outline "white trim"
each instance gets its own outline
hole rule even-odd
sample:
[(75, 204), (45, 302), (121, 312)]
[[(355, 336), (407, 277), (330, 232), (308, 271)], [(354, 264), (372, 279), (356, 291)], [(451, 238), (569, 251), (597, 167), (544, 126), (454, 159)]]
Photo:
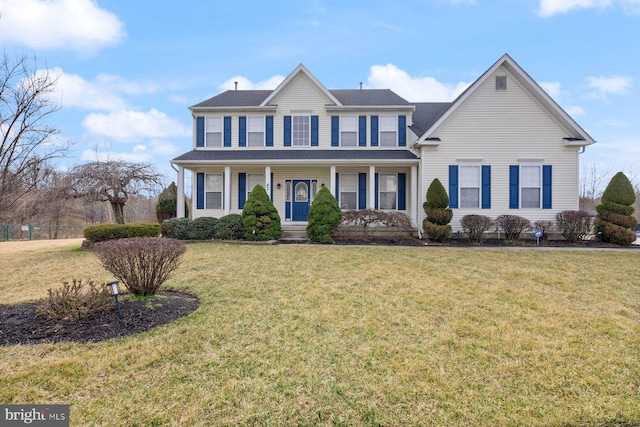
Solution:
[(303, 64), (300, 64), (283, 80), (260, 105), (262, 107), (266, 106), (276, 97), (288, 87), (299, 74), (303, 74), (334, 104), (340, 106), (342, 105), (326, 88), (321, 82), (315, 78)]

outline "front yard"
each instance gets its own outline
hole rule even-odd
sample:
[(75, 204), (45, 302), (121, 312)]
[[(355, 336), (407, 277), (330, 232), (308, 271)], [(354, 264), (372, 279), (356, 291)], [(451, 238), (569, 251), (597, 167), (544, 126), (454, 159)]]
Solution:
[[(211, 243), (190, 243), (182, 265), (166, 285), (199, 296), (199, 310), (170, 324), (137, 335), (89, 344), (68, 343), (2, 347), (0, 354), (0, 403), (71, 403), (71, 425), (191, 425), (590, 425), (640, 425), (640, 286), (637, 251), (451, 248), (290, 245), (242, 245)], [(47, 289), (73, 278), (112, 279), (94, 260), (92, 253), (78, 250), (78, 240), (61, 246), (16, 250), (0, 242), (0, 304), (18, 304), (45, 297)]]

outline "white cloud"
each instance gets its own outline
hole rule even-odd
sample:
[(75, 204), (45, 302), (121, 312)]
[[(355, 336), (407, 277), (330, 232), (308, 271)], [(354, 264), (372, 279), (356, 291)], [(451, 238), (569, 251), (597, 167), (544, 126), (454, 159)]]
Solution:
[(574, 9), (586, 9), (595, 8), (604, 9), (618, 4), (626, 14), (636, 14), (640, 13), (640, 0), (540, 0), (539, 8), (535, 12), (542, 17), (549, 17), (554, 15), (567, 13)]
[(188, 137), (191, 133), (191, 129), (178, 121), (155, 109), (146, 112), (132, 111), (128, 110), (122, 111), (112, 112), (108, 114), (94, 113), (90, 114), (83, 120), (82, 125), (92, 135), (105, 137), (121, 141), (138, 141), (144, 138)]
[(112, 13), (99, 7), (95, 1), (89, 0), (0, 0), (0, 11), (2, 15), (0, 23), (0, 39), (3, 43), (12, 42), (20, 43), (35, 49), (68, 49), (80, 51), (93, 51), (102, 47), (118, 43), (124, 36), (124, 24)]
[(632, 85), (633, 79), (625, 76), (616, 76), (608, 77), (600, 76), (596, 77), (592, 76), (586, 78), (587, 86), (594, 90), (589, 94), (594, 97), (606, 100), (608, 95), (624, 95), (628, 92)]
[(229, 79), (224, 82), (217, 87), (221, 90), (231, 90), (235, 89), (235, 82), (239, 83), (238, 84), (238, 90), (271, 90), (276, 88), (286, 77), (280, 75), (276, 75), (266, 80), (260, 82), (254, 83), (248, 79), (242, 76), (236, 76)]
[(428, 101), (433, 102), (448, 102), (453, 100), (469, 86), (469, 83), (462, 82), (452, 85), (439, 82), (434, 77), (413, 77), (401, 69), (392, 64), (388, 64), (384, 66), (375, 65), (370, 68), (370, 74), (367, 79), (368, 87), (390, 89), (409, 101), (414, 102)]
[(539, 84), (545, 91), (548, 95), (555, 99), (559, 97), (561, 93), (561, 84), (558, 82), (539, 82)]
[(586, 114), (585, 110), (583, 107), (579, 106), (570, 106), (565, 109), (566, 113), (573, 117)]

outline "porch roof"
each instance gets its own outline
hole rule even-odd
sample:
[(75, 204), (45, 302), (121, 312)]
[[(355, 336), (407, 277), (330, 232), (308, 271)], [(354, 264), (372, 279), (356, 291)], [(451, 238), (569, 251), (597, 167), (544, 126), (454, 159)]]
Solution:
[(192, 150), (173, 159), (171, 163), (184, 165), (191, 164), (261, 163), (259, 164), (272, 163), (297, 165), (303, 163), (316, 163), (320, 164), (337, 163), (377, 164), (382, 163), (403, 163), (407, 164), (418, 163), (418, 157), (412, 152), (406, 149), (400, 150), (373, 149), (365, 150), (347, 150), (343, 149), (323, 150), (314, 149), (270, 150)]

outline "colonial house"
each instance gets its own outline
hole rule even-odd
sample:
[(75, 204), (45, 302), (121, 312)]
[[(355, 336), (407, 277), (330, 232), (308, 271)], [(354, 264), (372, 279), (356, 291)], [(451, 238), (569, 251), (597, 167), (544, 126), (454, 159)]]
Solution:
[(516, 214), (532, 220), (554, 220), (558, 211), (578, 209), (579, 173), (579, 155), (594, 140), (506, 53), (451, 103), (410, 102), (388, 89), (328, 89), (301, 64), (274, 90), (230, 90), (190, 107), (193, 118), (193, 145), (191, 150), (172, 160), (178, 171), (178, 214), (183, 217), (185, 170), (192, 171), (193, 180), (191, 212), (194, 218), (204, 216), (219, 217), (231, 213), (240, 213), (254, 185), (263, 184), (279, 213), (284, 225), (305, 225), (310, 205), (320, 187), (327, 186), (344, 210), (368, 208), (404, 212), (419, 230), (424, 216), (422, 205), (429, 185), (437, 177), (447, 189), (453, 214), (453, 230), (460, 229), (459, 220), (466, 214), (481, 214), (494, 218), (502, 214)]

